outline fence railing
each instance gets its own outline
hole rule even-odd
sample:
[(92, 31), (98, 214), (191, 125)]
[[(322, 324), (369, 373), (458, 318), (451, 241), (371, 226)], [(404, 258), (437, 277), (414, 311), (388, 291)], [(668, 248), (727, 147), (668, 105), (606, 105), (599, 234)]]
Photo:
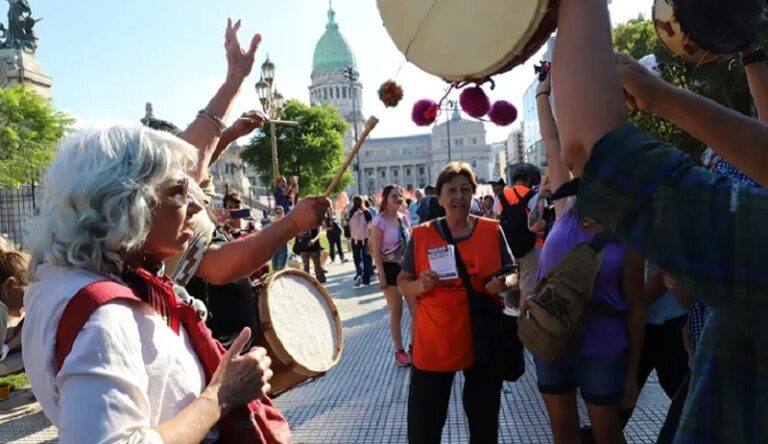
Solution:
[(24, 239), (29, 219), (37, 213), (43, 187), (33, 182), (32, 184), (22, 185), (17, 188), (0, 188), (0, 234), (9, 239), (18, 248), (24, 248)]

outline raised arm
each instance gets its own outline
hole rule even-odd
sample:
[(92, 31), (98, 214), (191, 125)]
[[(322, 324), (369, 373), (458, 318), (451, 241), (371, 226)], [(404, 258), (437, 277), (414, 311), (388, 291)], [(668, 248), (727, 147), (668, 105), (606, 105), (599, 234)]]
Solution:
[(556, 112), (563, 152), (563, 158), (568, 168), (575, 176), (579, 176), (594, 144), (607, 133), (625, 124), (627, 120), (627, 113), (614, 61), (610, 29), (610, 23), (606, 0), (560, 0), (558, 24), (559, 30), (555, 45), (553, 65), (555, 69), (553, 76), (554, 95), (558, 98)]
[(179, 137), (198, 148), (198, 158), (196, 167), (189, 172), (190, 176), (199, 183), (205, 178), (211, 159), (219, 138), (225, 129), (224, 121), (234, 98), (238, 93), (244, 79), (250, 74), (254, 61), (256, 51), (261, 40), (261, 34), (256, 34), (252, 39), (248, 51), (244, 51), (240, 45), (237, 35), (241, 23), (238, 19), (234, 26), (229, 18), (225, 35), (225, 46), (228, 68), (225, 81), (204, 109), (197, 115), (193, 121)]
[[(554, 117), (550, 101), (551, 87), (551, 79), (552, 75), (550, 72), (538, 87), (536, 96), (538, 116), (539, 117), (541, 133), (545, 149), (551, 188), (553, 190), (559, 189), (562, 185), (571, 180), (571, 175), (564, 161), (561, 150), (560, 137), (557, 124)], [(570, 205), (568, 199), (558, 199), (554, 203), (556, 217), (562, 216), (567, 210)]]
[(266, 119), (263, 113), (253, 110), (242, 114), (231, 126), (224, 130), (216, 145), (216, 147), (212, 154), (209, 164), (215, 162), (220, 156), (223, 151), (233, 142), (240, 138), (249, 134), (254, 130), (263, 126)]
[(660, 79), (628, 55), (621, 54), (616, 56), (623, 86), (638, 108), (649, 111), (666, 119), (710, 147), (738, 169), (763, 184), (768, 184), (768, 125), (723, 106), (712, 100), (674, 86)]

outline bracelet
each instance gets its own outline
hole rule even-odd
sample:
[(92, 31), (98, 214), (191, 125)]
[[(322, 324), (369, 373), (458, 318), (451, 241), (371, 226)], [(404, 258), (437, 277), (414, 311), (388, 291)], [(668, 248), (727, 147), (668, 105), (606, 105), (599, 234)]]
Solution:
[(205, 109), (201, 109), (196, 116), (205, 118), (211, 122), (215, 127), (219, 135), (223, 132), (226, 127), (226, 125), (223, 120), (219, 117), (210, 112)]
[(537, 98), (542, 95), (546, 95), (548, 99), (550, 96), (550, 92), (541, 92), (536, 94), (535, 98)]
[(746, 66), (755, 63), (760, 62), (764, 62), (768, 61), (768, 56), (764, 50), (759, 48), (746, 55), (741, 55), (741, 62), (743, 66)]

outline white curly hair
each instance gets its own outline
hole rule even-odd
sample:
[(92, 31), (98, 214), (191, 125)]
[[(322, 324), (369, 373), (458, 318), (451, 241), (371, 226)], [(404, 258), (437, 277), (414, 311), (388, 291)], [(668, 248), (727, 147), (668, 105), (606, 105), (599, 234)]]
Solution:
[(127, 255), (136, 251), (143, 243), (150, 229), (153, 204), (156, 200), (156, 188), (163, 182), (180, 171), (186, 171), (196, 161), (196, 148), (173, 135), (137, 125), (113, 124), (106, 127), (84, 129), (64, 139), (61, 143), (54, 161), (45, 176), (45, 186), (38, 216), (32, 219), (27, 238), (32, 255), (32, 269), (42, 263), (68, 268), (84, 268), (103, 275), (118, 274)]

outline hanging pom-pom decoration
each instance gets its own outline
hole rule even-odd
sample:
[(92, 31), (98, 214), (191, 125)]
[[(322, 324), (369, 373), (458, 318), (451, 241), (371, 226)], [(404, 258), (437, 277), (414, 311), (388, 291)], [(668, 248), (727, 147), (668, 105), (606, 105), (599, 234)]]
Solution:
[(475, 118), (480, 118), (486, 115), (490, 109), (490, 101), (484, 91), (478, 86), (469, 88), (465, 88), (462, 92), (459, 99), (461, 107), (467, 114)]
[(517, 117), (517, 110), (514, 105), (507, 101), (499, 100), (493, 104), (488, 114), (491, 121), (497, 125), (502, 126), (506, 126), (514, 122)]
[(430, 99), (421, 99), (414, 104), (412, 111), (412, 119), (414, 123), (419, 126), (427, 126), (432, 124), (436, 120), (438, 108), (437, 103)]
[(396, 83), (392, 80), (386, 80), (380, 87), (378, 91), (379, 98), (383, 102), (386, 107), (396, 107), (403, 98), (403, 90), (401, 86)]

